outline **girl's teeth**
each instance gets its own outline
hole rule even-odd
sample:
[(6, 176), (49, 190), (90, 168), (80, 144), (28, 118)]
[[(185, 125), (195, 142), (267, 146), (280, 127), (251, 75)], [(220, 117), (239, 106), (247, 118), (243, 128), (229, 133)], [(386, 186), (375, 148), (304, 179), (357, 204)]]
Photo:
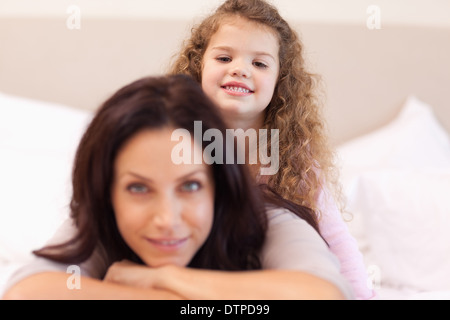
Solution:
[(225, 86), (226, 90), (235, 91), (235, 92), (250, 93), (250, 90), (239, 87), (237, 87)]

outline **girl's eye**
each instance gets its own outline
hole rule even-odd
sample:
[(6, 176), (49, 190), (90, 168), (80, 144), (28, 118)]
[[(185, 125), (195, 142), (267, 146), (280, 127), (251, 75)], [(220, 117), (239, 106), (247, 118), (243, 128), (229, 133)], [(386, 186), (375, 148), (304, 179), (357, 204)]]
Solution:
[(255, 62), (253, 63), (256, 67), (261, 68), (263, 68), (264, 69), (269, 67), (265, 64), (261, 62)]
[(227, 57), (220, 57), (216, 58), (217, 61), (222, 62), (230, 62), (231, 60), (231, 58)]
[(133, 194), (143, 194), (148, 192), (149, 191), (147, 187), (145, 185), (139, 184), (132, 184), (127, 187), (127, 190)]
[(201, 188), (201, 184), (198, 182), (194, 181), (190, 181), (185, 183), (181, 186), (181, 190), (184, 192), (193, 192), (197, 191)]

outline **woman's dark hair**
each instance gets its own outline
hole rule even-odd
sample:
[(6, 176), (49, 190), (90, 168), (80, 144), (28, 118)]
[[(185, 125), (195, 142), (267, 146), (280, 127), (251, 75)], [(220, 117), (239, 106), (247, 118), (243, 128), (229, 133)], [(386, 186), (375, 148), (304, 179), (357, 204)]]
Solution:
[[(184, 74), (162, 77), (149, 77), (138, 80), (120, 89), (100, 107), (81, 140), (75, 158), (72, 176), (73, 195), (70, 204), (71, 214), (78, 231), (72, 239), (60, 245), (48, 246), (34, 252), (33, 254), (59, 262), (76, 264), (87, 260), (99, 245), (105, 249), (108, 263), (126, 259), (139, 263), (143, 263), (123, 240), (117, 226), (111, 199), (111, 188), (114, 177), (114, 165), (115, 159), (122, 146), (135, 135), (144, 129), (185, 128), (194, 136), (194, 121), (202, 121), (202, 135), (206, 130), (214, 128), (220, 130), (225, 138), (226, 127), (217, 108), (206, 96), (197, 82)], [(263, 195), (253, 184), (252, 179), (245, 166), (234, 161), (234, 164), (211, 164), (215, 186), (214, 213), (213, 225), (210, 235), (190, 263), (191, 267), (225, 270), (260, 269), (259, 253), (264, 241), (267, 223), (264, 211), (264, 202), (259, 198)], [(225, 159), (228, 145), (224, 144), (222, 153)]]
[[(217, 129), (226, 137), (226, 127), (221, 117), (219, 110), (203, 92), (199, 84), (187, 75), (173, 75), (162, 77), (149, 77), (138, 80), (120, 89), (100, 107), (83, 136), (76, 152), (72, 176), (72, 198), (70, 204), (71, 216), (77, 228), (76, 236), (64, 243), (50, 246), (34, 251), (35, 255), (63, 263), (77, 264), (86, 261), (99, 246), (104, 249), (107, 265), (125, 259), (139, 263), (143, 263), (122, 239), (117, 226), (111, 199), (111, 188), (114, 178), (114, 162), (119, 152), (128, 140), (143, 130), (170, 128), (182, 128), (188, 130), (194, 137), (194, 121), (201, 121), (202, 136), (207, 129)], [(315, 219), (308, 219), (312, 216), (310, 209), (295, 204), (282, 198), (267, 187), (257, 188), (247, 167), (236, 160), (237, 153), (233, 149), (234, 162), (225, 164), (211, 164), (215, 187), (214, 214), (213, 224), (209, 237), (190, 262), (190, 267), (224, 270), (249, 270), (262, 268), (259, 257), (265, 238), (267, 223), (265, 211), (267, 203), (289, 209), (308, 222), (318, 231)], [(227, 150), (230, 146), (224, 142), (222, 153), (223, 159), (227, 159)]]

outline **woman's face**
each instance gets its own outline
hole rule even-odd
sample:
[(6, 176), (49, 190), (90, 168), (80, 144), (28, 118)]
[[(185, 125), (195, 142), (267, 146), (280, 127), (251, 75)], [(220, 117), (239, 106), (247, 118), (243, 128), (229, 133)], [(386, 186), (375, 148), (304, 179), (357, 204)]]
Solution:
[[(174, 164), (171, 157), (173, 147), (179, 142), (171, 140), (172, 129), (166, 129), (146, 130), (142, 131), (130, 139), (119, 152), (114, 164), (114, 180), (112, 188), (112, 202), (119, 231), (126, 243), (148, 266), (155, 267), (171, 264), (182, 266), (188, 265), (190, 261), (206, 240), (212, 228), (214, 211), (214, 183), (210, 167), (204, 163), (198, 164)], [(193, 143), (193, 148), (192, 152), (202, 154), (202, 150)]]

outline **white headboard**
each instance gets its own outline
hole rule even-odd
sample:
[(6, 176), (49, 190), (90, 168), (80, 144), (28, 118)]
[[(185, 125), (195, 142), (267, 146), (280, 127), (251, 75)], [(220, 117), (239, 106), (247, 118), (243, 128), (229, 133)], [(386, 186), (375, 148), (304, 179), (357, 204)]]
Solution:
[[(77, 108), (94, 109), (119, 87), (142, 76), (160, 74), (164, 72), (171, 58), (189, 32), (194, 20), (110, 19), (83, 19), (81, 29), (68, 29), (65, 18), (0, 18), (0, 92), (64, 104)], [(433, 107), (442, 124), (450, 131), (450, 28), (391, 26), (384, 24), (381, 29), (369, 30), (365, 24), (321, 24), (293, 22), (294, 24), (304, 42), (310, 70), (322, 75), (326, 96), (326, 113), (333, 142), (339, 143), (372, 130), (384, 124), (396, 115), (408, 95), (414, 95)]]

